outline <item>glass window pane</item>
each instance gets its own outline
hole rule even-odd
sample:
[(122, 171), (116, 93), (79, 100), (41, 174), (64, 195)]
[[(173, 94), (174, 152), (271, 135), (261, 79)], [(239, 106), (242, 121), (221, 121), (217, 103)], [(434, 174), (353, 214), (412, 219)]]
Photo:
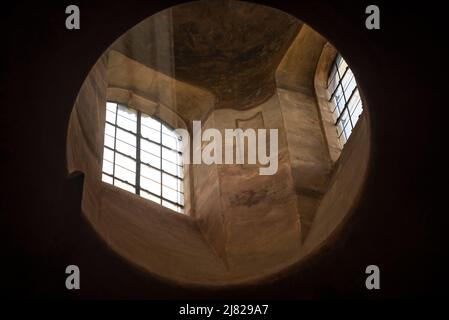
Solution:
[(137, 171), (136, 170), (136, 161), (129, 158), (118, 153), (116, 154), (115, 163), (133, 172)]
[(167, 147), (174, 150), (177, 150), (177, 141), (178, 139), (172, 135), (162, 134), (162, 144)]
[(172, 189), (165, 186), (163, 186), (162, 193), (162, 197), (173, 202), (179, 203), (180, 202), (180, 198), (179, 193), (175, 190)]
[(132, 146), (136, 146), (136, 136), (123, 130), (119, 128), (117, 128), (117, 139), (128, 144)]
[(353, 78), (352, 72), (349, 70), (348, 70), (342, 80), (342, 86), (346, 96), (349, 97), (349, 95), (352, 91), (353, 90), (348, 90), (348, 85), (352, 82)]
[(104, 139), (104, 145), (109, 147), (113, 149), (114, 147), (114, 138), (110, 136), (105, 134)]
[[(184, 145), (181, 137), (178, 137), (177, 142), (177, 150), (175, 150), (181, 153), (183, 152), (183, 149)], [(180, 155), (180, 159), (182, 162), (182, 155)]]
[(340, 76), (344, 76), (343, 75), (345, 71), (348, 66), (345, 60), (341, 58), (340, 63), (338, 67), (338, 71), (340, 75)]
[(115, 120), (116, 116), (115, 113), (112, 112), (108, 110), (106, 112), (106, 121), (111, 123), (115, 124), (116, 118)]
[(124, 142), (117, 140), (116, 141), (116, 150), (121, 152), (134, 158), (136, 158), (136, 148)]
[(126, 107), (126, 106), (119, 104), (118, 105), (118, 115), (122, 117), (126, 118), (134, 122), (138, 121), (137, 120), (137, 111)]
[(345, 93), (346, 97), (349, 99), (350, 96), (356, 87), (356, 82), (354, 77), (352, 77), (351, 81), (347, 84)]
[(336, 102), (337, 102), (341, 100), (342, 100), (343, 96), (343, 91), (341, 85), (338, 85), (338, 86), (335, 92), (334, 97)]
[(350, 113), (351, 114), (352, 114), (356, 106), (360, 100), (360, 96), (358, 90), (356, 90), (352, 96), (352, 97), (348, 104), (348, 109)]
[(114, 185), (117, 186), (117, 187), (130, 192), (133, 193), (135, 193), (135, 187), (131, 186), (116, 179), (114, 181)]
[(351, 117), (351, 118), (353, 121), (354, 127), (358, 120), (363, 110), (361, 100), (359, 100), (358, 104), (357, 104), (353, 113)]
[(346, 127), (344, 129), (346, 137), (346, 138), (350, 138), (349, 137), (352, 131), (352, 128), (351, 123), (348, 122), (346, 125)]
[(113, 178), (105, 174), (102, 174), (102, 181), (110, 184), (113, 184)]
[(143, 164), (142, 163), (140, 167), (141, 171), (140, 172), (143, 177), (150, 179), (158, 183), (162, 182), (161, 181), (161, 173), (159, 170), (152, 168), (149, 167)]
[(178, 136), (174, 133), (173, 129), (170, 128), (163, 124), (162, 125), (162, 133), (164, 133), (170, 136), (176, 137)]
[(145, 190), (141, 190), (140, 192), (140, 196), (142, 196), (142, 197), (157, 203), (160, 204), (161, 204), (161, 200), (160, 198), (149, 193), (144, 191)]
[(105, 134), (106, 134), (112, 137), (115, 137), (115, 127), (111, 125), (106, 123), (105, 126)]
[(180, 181), (180, 180), (172, 176), (168, 175), (164, 173), (162, 177), (163, 181), (163, 185), (168, 187), (174, 190), (180, 190), (180, 185), (178, 181)]
[(349, 121), (348, 113), (346, 109), (342, 114), (341, 119), (340, 117), (340, 122), (342, 127), (345, 127), (346, 125)]
[(176, 212), (182, 212), (182, 209), (180, 207), (173, 204), (167, 201), (162, 201), (162, 204), (163, 206), (168, 208)]
[[(157, 120), (145, 114), (141, 114), (141, 128), (140, 153), (141, 163), (137, 163), (136, 159), (137, 135), (137, 118), (140, 113), (124, 105), (108, 102), (106, 106), (105, 141), (105, 145), (111, 149), (105, 147), (103, 151), (103, 169), (102, 180), (135, 194), (136, 172), (138, 164), (140, 168), (140, 195), (145, 198), (168, 207), (177, 212), (183, 212), (184, 197), (183, 192), (183, 182), (179, 177), (183, 176), (182, 155), (175, 151), (182, 149), (182, 143), (176, 134), (170, 127), (163, 125)], [(181, 204), (178, 205), (162, 200), (162, 192), (168, 200)], [(164, 170), (174, 175), (163, 174), (160, 170)], [(113, 123), (117, 122), (117, 126), (112, 125), (107, 122)], [(168, 148), (162, 148), (160, 144), (164, 144)], [(114, 174), (116, 179), (106, 174)]]
[(337, 118), (339, 114), (340, 111), (338, 110), (337, 105), (337, 101), (335, 95), (332, 99), (333, 110), (331, 110), (333, 114), (334, 113), (335, 113), (335, 117)]
[(346, 101), (344, 98), (341, 98), (337, 103), (338, 108), (337, 108), (340, 114), (344, 109)]
[(141, 150), (142, 150), (156, 156), (160, 157), (161, 152), (160, 145), (153, 143), (143, 139), (141, 139)]
[(133, 185), (135, 185), (136, 178), (135, 173), (120, 166), (121, 165), (116, 164), (115, 167), (115, 177), (116, 177)]
[(161, 186), (160, 184), (156, 182), (141, 176), (140, 181), (140, 187), (156, 195), (161, 195)]
[(161, 158), (159, 157), (141, 150), (140, 157), (141, 155), (141, 162), (144, 163), (151, 165), (153, 167), (160, 169), (161, 167)]
[(141, 133), (142, 137), (149, 139), (158, 143), (160, 143), (160, 131), (145, 126), (141, 126)]
[(180, 155), (175, 151), (170, 150), (165, 148), (162, 148), (162, 158), (176, 164), (181, 165), (182, 165), (181, 159), (182, 161), (182, 156)]
[(106, 105), (106, 109), (109, 111), (113, 112), (115, 114), (116, 112), (117, 104), (113, 102), (107, 102)]
[(182, 205), (184, 205), (184, 194), (179, 192), (178, 193), (178, 203)]
[(160, 132), (161, 128), (161, 123), (158, 121), (147, 115), (142, 113), (141, 116), (141, 124), (146, 127), (155, 129), (156, 131)]
[(115, 161), (114, 160), (114, 152), (111, 150), (107, 148), (104, 148), (103, 155), (103, 159), (107, 160), (111, 162)]
[(103, 172), (107, 173), (112, 175), (113, 173), (113, 163), (109, 161), (105, 160), (103, 160), (103, 169), (102, 167)]
[(162, 160), (162, 170), (173, 175), (180, 177), (182, 177), (182, 169), (181, 167), (166, 160)]
[(136, 129), (137, 125), (136, 121), (130, 120), (119, 115), (117, 118), (117, 125), (122, 128), (131, 132), (136, 133)]
[(181, 192), (183, 192), (183, 181), (179, 178), (174, 177), (164, 173), (162, 175), (162, 179), (163, 183), (162, 184), (168, 187), (178, 191)]

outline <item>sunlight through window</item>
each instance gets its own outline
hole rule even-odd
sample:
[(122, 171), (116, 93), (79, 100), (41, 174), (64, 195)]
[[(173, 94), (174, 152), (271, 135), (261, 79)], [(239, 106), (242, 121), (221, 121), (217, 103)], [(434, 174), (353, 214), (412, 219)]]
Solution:
[(184, 206), (182, 148), (181, 138), (170, 127), (158, 120), (148, 115), (130, 108), (119, 103), (107, 102), (103, 157), (103, 169), (102, 180), (117, 187), (133, 193), (182, 214)]
[(333, 109), (332, 111), (336, 120), (335, 124), (340, 142), (344, 145), (352, 132), (363, 110), (363, 106), (355, 78), (353, 73), (344, 59), (338, 54), (333, 64), (328, 81), (328, 88), (329, 100), (333, 105)]

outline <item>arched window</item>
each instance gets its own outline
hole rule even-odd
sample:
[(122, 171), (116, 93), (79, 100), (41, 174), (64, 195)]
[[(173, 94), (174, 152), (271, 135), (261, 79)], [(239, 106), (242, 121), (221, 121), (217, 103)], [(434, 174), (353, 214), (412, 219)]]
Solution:
[(184, 206), (183, 183), (182, 142), (180, 137), (169, 126), (146, 114), (116, 102), (107, 102), (104, 144), (102, 180), (117, 187), (139, 195), (182, 214)]
[(342, 145), (345, 144), (357, 122), (359, 117), (363, 110), (363, 106), (355, 78), (353, 73), (346, 62), (339, 53), (337, 54), (330, 72), (328, 80), (328, 87), (329, 101), (334, 105), (332, 106), (338, 137)]

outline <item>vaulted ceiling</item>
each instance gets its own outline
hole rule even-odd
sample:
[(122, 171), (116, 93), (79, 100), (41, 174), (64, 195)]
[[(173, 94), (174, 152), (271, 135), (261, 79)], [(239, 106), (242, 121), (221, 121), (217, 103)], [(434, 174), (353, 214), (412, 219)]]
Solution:
[(215, 97), (215, 108), (224, 108), (245, 109), (259, 104), (273, 95), (276, 87), (275, 78), (276, 69), (299, 30), (302, 24), (298, 19), (285, 13), (269, 7), (238, 1), (208, 1), (191, 2), (168, 9), (143, 21), (119, 39), (111, 48), (149, 67), (189, 84), (211, 92)]

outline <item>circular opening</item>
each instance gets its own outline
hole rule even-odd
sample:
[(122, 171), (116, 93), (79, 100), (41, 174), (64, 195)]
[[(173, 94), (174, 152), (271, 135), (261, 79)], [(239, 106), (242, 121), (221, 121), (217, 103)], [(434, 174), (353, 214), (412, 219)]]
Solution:
[(198, 1), (171, 7), (142, 21), (114, 42), (98, 60), (81, 87), (71, 117), (68, 132), (68, 171), (82, 171), (85, 175), (82, 210), (95, 229), (110, 247), (129, 262), (156, 276), (191, 285), (225, 286), (257, 281), (278, 274), (290, 266), (299, 263), (326, 243), (356, 205), (368, 165), (370, 133), (368, 117), (352, 71), (336, 49), (322, 36), (295, 17), (273, 8), (241, 1)]

